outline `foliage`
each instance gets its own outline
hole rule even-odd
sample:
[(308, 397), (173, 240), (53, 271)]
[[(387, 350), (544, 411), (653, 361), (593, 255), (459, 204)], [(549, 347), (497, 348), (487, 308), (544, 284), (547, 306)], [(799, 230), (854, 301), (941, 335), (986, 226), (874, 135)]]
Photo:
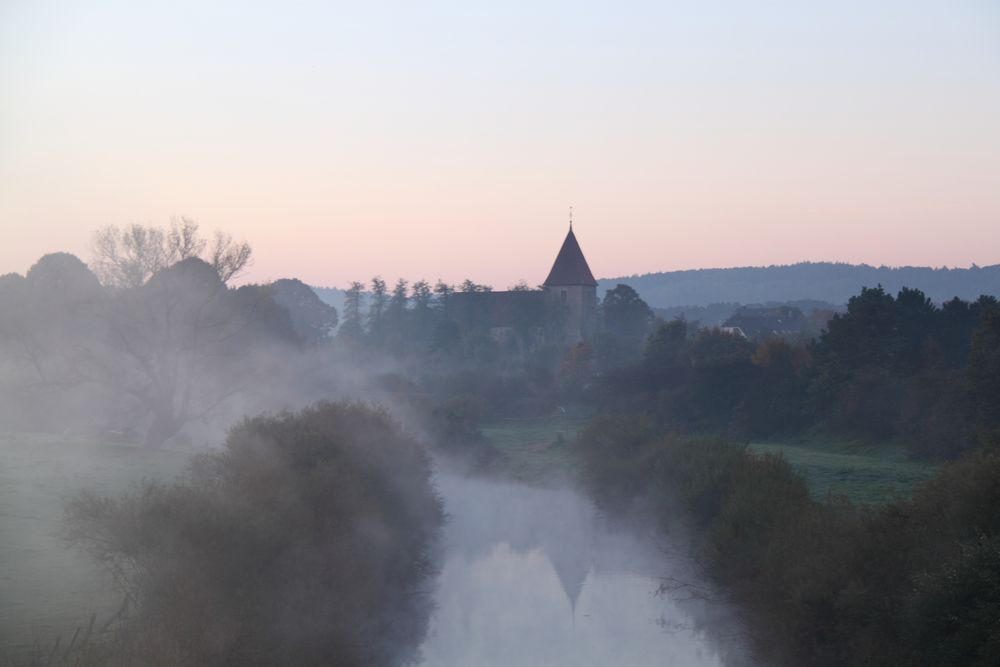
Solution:
[(606, 369), (618, 367), (630, 362), (634, 362), (639, 356), (645, 339), (653, 322), (652, 311), (635, 290), (625, 284), (619, 284), (615, 288), (607, 290), (600, 306), (600, 332), (596, 340), (596, 348), (601, 367)]
[(344, 313), (344, 318), (337, 335), (341, 339), (356, 342), (362, 339), (364, 334), (362, 320), (362, 311), (364, 299), (364, 285), (356, 281), (351, 283), (350, 288), (345, 292)]
[(484, 436), (481, 427), (487, 408), (485, 401), (473, 394), (458, 394), (445, 399), (431, 409), (428, 421), (429, 429), (434, 443), (440, 450), (476, 469), (480, 469), (490, 464), (497, 454), (492, 442)]
[(632, 500), (641, 493), (648, 472), (647, 467), (653, 452), (648, 444), (654, 431), (653, 423), (647, 418), (639, 416), (607, 416), (597, 419), (580, 434), (577, 441), (577, 448), (582, 464), (584, 486), (601, 505), (614, 506)]
[(982, 322), (974, 331), (972, 343), (969, 370), (970, 393), (972, 400), (972, 407), (980, 432), (980, 436), (984, 442), (995, 445), (1000, 443), (1000, 308), (994, 307), (983, 315)]
[(83, 355), (80, 366), (86, 377), (129, 396), (151, 415), (145, 442), (151, 446), (161, 445), (189, 422), (206, 416), (253, 378), (253, 369), (237, 352), (252, 343), (265, 326), (265, 340), (291, 343), (296, 339), (286, 312), (280, 309), (266, 310), (273, 302), (261, 295), (228, 290), (212, 267), (197, 258), (190, 258), (159, 272), (140, 287), (122, 291), (115, 297), (107, 317), (108, 333), (105, 341), (100, 341)]
[[(275, 302), (270, 291), (254, 286), (228, 288), (211, 265), (193, 256), (158, 271), (135, 288), (105, 288), (75, 256), (59, 253), (41, 258), (24, 277), (5, 277), (0, 285), (0, 397), (0, 409), (7, 422), (26, 429), (72, 429), (145, 430), (148, 445), (158, 446), (190, 424), (208, 419), (235, 394), (247, 390), (260, 375), (267, 360), (277, 351), (294, 355), (300, 342), (288, 310)], [(292, 306), (299, 317), (303, 308)]]
[(567, 387), (579, 387), (589, 378), (592, 372), (593, 350), (586, 342), (580, 342), (568, 349), (560, 365), (560, 377)]
[(287, 311), (296, 334), (304, 343), (312, 345), (329, 342), (338, 324), (338, 314), (335, 308), (321, 301), (313, 290), (297, 279), (279, 279), (268, 286), (271, 296), (276, 304)]
[(149, 483), (113, 499), (85, 493), (74, 498), (67, 508), (67, 539), (86, 548), (113, 576), (132, 606), (121, 635), (126, 663), (159, 665), (218, 664), (260, 665), (271, 664), (393, 664), (412, 656), (425, 633), (428, 608), (422, 585), (431, 572), (430, 547), (442, 519), (441, 505), (431, 485), (429, 464), (421, 449), (382, 411), (358, 404), (323, 403), (298, 413), (249, 418), (231, 431), (221, 452), (196, 458), (186, 478), (171, 486)]
[(742, 336), (717, 329), (691, 329), (682, 319), (660, 324), (646, 340), (642, 361), (607, 372), (590, 398), (601, 405), (643, 409), (669, 428), (686, 431), (721, 431), (745, 438), (769, 438), (815, 430), (880, 442), (904, 442), (914, 456), (951, 460), (983, 443), (1000, 441), (1000, 332), (1000, 308), (991, 296), (970, 303), (955, 299), (938, 308), (919, 290), (905, 288), (895, 297), (878, 288), (866, 288), (850, 300), (845, 313), (834, 315), (818, 339), (809, 344), (774, 338), (753, 343)]
[(919, 578), (915, 598), (910, 609), (913, 622), (912, 637), (923, 665), (967, 665), (971, 667), (989, 667), (1000, 653), (1000, 626), (996, 623), (1000, 612), (1000, 537), (979, 536), (975, 541), (962, 545), (960, 556), (947, 564), (937, 573)]
[(596, 420), (580, 437), (584, 479), (598, 503), (618, 510), (643, 497), (667, 526), (674, 521), (678, 504), (691, 516), (708, 569), (736, 601), (748, 607), (758, 648), (771, 664), (804, 665), (986, 665), (996, 658), (998, 638), (996, 620), (1000, 607), (1000, 520), (993, 509), (1000, 500), (1000, 456), (986, 453), (949, 466), (917, 488), (911, 499), (897, 499), (884, 506), (859, 509), (842, 499), (813, 500), (801, 479), (781, 456), (758, 454), (716, 438), (657, 434), (642, 417), (621, 416)]

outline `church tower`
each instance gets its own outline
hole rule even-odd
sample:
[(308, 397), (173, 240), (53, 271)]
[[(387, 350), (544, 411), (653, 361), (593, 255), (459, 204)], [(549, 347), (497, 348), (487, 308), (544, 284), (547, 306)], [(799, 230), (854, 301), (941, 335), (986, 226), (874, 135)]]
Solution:
[(543, 284), (548, 302), (563, 310), (565, 341), (572, 344), (589, 339), (595, 331), (597, 300), (596, 292), (597, 282), (594, 278), (575, 236), (570, 221), (570, 228), (548, 276)]

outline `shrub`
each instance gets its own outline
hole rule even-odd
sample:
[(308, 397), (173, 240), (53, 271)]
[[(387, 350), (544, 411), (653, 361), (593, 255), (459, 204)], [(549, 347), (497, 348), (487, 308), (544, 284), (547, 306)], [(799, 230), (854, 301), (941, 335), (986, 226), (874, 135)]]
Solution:
[(185, 478), (170, 486), (149, 483), (114, 499), (84, 493), (68, 504), (66, 525), (69, 539), (87, 548), (109, 570), (133, 606), (123, 629), (124, 663), (157, 665), (392, 664), (413, 654), (424, 634), (429, 603), (420, 587), (432, 570), (429, 550), (442, 519), (441, 504), (431, 484), (429, 462), (420, 447), (381, 410), (354, 403), (323, 403), (298, 413), (251, 418), (232, 429), (221, 452), (196, 458)]
[(843, 499), (812, 500), (801, 477), (781, 457), (760, 456), (720, 438), (656, 435), (648, 419), (622, 417), (597, 420), (582, 435), (580, 445), (586, 483), (599, 505), (620, 510), (626, 501), (644, 496), (663, 523), (671, 522), (679, 505), (688, 511), (701, 543), (706, 568), (748, 611), (752, 629), (769, 663), (795, 665), (988, 665), (1000, 651), (1000, 632), (996, 623), (1000, 607), (1000, 454), (981, 454), (949, 465), (907, 499), (898, 499), (882, 507), (858, 508)]
[(994, 664), (1000, 652), (1000, 538), (982, 536), (962, 546), (960, 555), (947, 563), (936, 572), (919, 577), (916, 593), (910, 611), (910, 639), (914, 644), (920, 665), (947, 667), (987, 667)]
[(599, 505), (621, 507), (645, 492), (648, 487), (648, 471), (652, 461), (653, 448), (649, 444), (654, 431), (652, 421), (639, 415), (601, 417), (590, 424), (579, 436), (577, 447), (582, 460), (583, 483)]

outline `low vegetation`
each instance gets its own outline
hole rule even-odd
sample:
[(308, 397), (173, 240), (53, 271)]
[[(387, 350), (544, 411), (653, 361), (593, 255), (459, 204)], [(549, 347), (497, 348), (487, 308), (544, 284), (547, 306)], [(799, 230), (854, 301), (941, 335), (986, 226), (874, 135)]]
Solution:
[(916, 485), (932, 477), (938, 466), (910, 458), (904, 448), (884, 445), (859, 444), (849, 441), (831, 440), (816, 436), (777, 442), (751, 442), (749, 448), (753, 453), (781, 455), (804, 479), (814, 499), (824, 499), (831, 495), (843, 495), (853, 502), (861, 504), (876, 504), (892, 500), (895, 495), (908, 495)]
[(578, 433), (587, 425), (588, 417), (584, 415), (557, 413), (548, 417), (500, 420), (487, 423), (482, 430), (497, 453), (489, 468), (489, 472), (509, 478), (532, 483), (560, 483), (575, 480), (579, 472), (579, 460), (575, 451), (575, 440)]
[(651, 420), (639, 416), (600, 418), (579, 437), (585, 486), (605, 509), (623, 511), (640, 498), (667, 524), (682, 507), (691, 518), (711, 575), (748, 611), (757, 644), (769, 662), (792, 665), (991, 665), (1000, 648), (1000, 551), (1000, 519), (994, 510), (1000, 500), (1000, 455), (985, 452), (944, 467), (939, 474), (915, 487), (911, 498), (897, 498), (881, 506), (857, 506), (841, 496), (819, 501), (811, 496), (805, 481), (780, 454), (759, 453), (717, 437), (696, 437), (659, 433)]
[(323, 403), (298, 413), (247, 419), (231, 431), (221, 452), (196, 458), (185, 478), (174, 484), (147, 483), (114, 498), (82, 493), (69, 504), (66, 520), (66, 538), (83, 547), (111, 573), (126, 600), (120, 627), (111, 640), (88, 648), (93, 664), (193, 665), (198, 664), (241, 665), (394, 665), (412, 656), (425, 634), (429, 603), (422, 586), (433, 570), (430, 550), (443, 517), (440, 502), (431, 484), (429, 463), (420, 446), (382, 411), (351, 403)]

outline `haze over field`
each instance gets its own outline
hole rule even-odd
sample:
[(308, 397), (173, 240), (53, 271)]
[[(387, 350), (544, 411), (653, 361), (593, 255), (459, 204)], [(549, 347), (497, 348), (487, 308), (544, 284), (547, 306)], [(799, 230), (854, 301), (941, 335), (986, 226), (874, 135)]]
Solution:
[(799, 3), (636, 2), (623, 6), (555, 1), (510, 4), (457, 2), (321, 3), (171, 2), (166, 4), (8, 0), (0, 7), (0, 228), (19, 242), (0, 244), (0, 273), (26, 270), (41, 254), (61, 249), (85, 255), (91, 230), (108, 224), (165, 223), (170, 215), (186, 215), (264, 248), (247, 279), (263, 281), (294, 275), (310, 284), (339, 286), (375, 272), (456, 282), (467, 277), (500, 287), (539, 282), (564, 231), (568, 205), (576, 206), (579, 233), (598, 277), (655, 271), (829, 260), (895, 265), (962, 266), (996, 264), (1000, 232), (1000, 10), (991, 0)]
[(803, 667), (996, 667), (1000, 638), (1000, 5), (994, 0), (568, 2), (425, 2), (0, 0), (0, 667), (492, 667)]

